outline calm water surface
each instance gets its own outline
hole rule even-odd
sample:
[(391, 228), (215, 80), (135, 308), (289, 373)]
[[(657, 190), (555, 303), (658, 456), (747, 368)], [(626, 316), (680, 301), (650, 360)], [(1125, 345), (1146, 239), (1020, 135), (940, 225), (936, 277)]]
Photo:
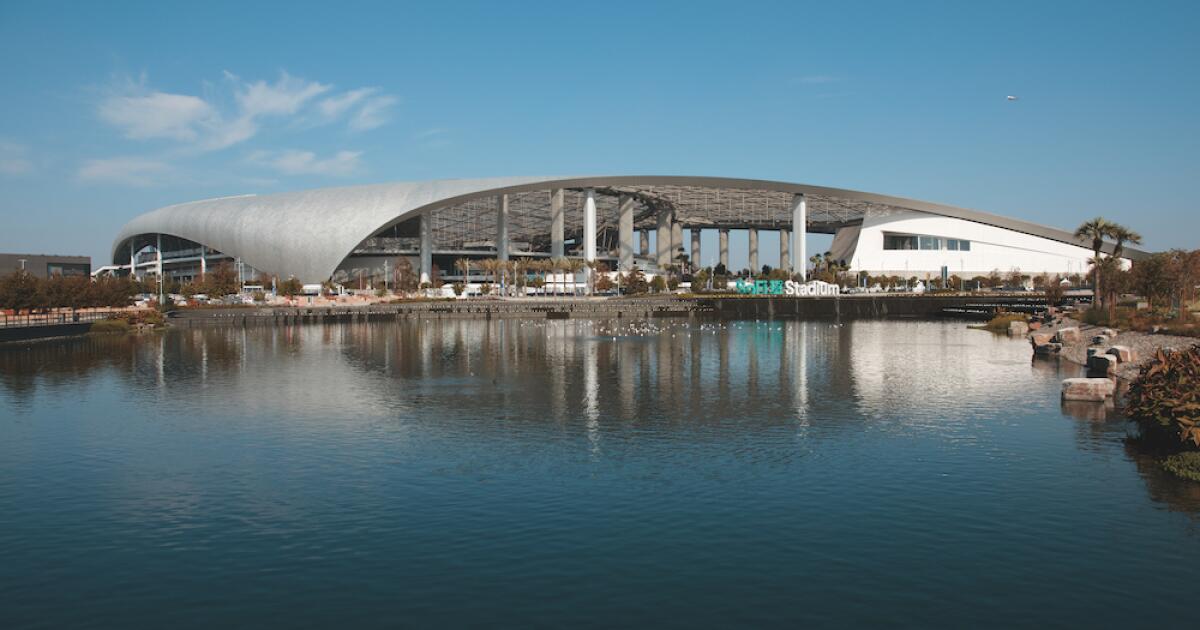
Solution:
[(1200, 489), (1171, 480), (1126, 443), (1128, 423), (1100, 406), (1060, 407), (1057, 386), (1074, 369), (1030, 360), (1028, 345), (948, 322), (766, 323), (455, 321), (184, 331), (145, 337), (98, 337), (0, 348), (0, 627), (406, 626), (733, 626), (737, 625), (1194, 626), (1195, 579), (1200, 566)]

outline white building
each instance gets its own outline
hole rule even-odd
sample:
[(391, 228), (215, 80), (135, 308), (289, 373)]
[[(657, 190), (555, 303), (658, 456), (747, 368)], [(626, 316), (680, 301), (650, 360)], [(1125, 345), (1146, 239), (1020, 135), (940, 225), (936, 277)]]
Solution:
[[(896, 208), (872, 208), (866, 212), (861, 224), (838, 228), (830, 251), (834, 260), (845, 260), (853, 271), (865, 271), (872, 275), (892, 275), (904, 277), (940, 277), (942, 270), (965, 279), (998, 271), (1003, 275), (1017, 270), (1026, 275), (1049, 274), (1067, 275), (1088, 273), (1093, 250), (1064, 240), (1068, 233), (1061, 233), (1058, 239), (965, 219)], [(1040, 228), (1039, 233), (1054, 235), (1050, 229)], [(1127, 256), (1141, 253), (1128, 251)]]

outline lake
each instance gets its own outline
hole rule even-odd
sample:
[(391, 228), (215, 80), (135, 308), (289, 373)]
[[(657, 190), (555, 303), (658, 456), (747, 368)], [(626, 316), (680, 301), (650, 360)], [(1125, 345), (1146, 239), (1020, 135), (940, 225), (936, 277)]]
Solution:
[(97, 336), (0, 347), (0, 627), (421, 626), (972, 626), (1185, 626), (1194, 615), (1194, 584), (1200, 565), (1200, 487), (1171, 479), (1126, 440), (1133, 427), (1109, 407), (1059, 403), (1059, 382), (1079, 368), (1031, 359), (1029, 344), (948, 322), (432, 320), (282, 327), (190, 329), (145, 336)]

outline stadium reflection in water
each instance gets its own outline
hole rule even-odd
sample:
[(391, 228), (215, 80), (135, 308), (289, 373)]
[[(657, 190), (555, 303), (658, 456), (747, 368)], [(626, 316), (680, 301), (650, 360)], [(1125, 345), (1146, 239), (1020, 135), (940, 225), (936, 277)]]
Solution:
[(1196, 523), (1200, 497), (1127, 445), (1128, 424), (1111, 407), (1060, 407), (1057, 383), (1075, 369), (1031, 360), (1027, 344), (944, 322), (789, 322), (449, 320), (270, 328), (179, 330), (160, 335), (61, 340), (0, 349), (0, 543), (4, 625), (76, 625), (100, 618), (118, 625), (319, 624), (387, 625), (396, 620), (442, 624), (717, 623), (955, 624), (1168, 624), (1186, 612), (1187, 600), (1163, 585), (1186, 585), (1200, 554)]

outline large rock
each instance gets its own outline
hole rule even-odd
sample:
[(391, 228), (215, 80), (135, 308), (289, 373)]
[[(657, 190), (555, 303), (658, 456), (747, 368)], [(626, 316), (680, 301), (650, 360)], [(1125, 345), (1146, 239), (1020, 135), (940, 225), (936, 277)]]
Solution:
[(1115, 388), (1114, 382), (1106, 378), (1069, 378), (1062, 381), (1062, 399), (1066, 401), (1083, 401), (1102, 402), (1113, 395)]
[(1042, 356), (1046, 356), (1058, 354), (1061, 352), (1063, 346), (1060, 343), (1052, 342), (1036, 345), (1035, 344), (1034, 351), (1035, 355)]
[(1008, 335), (1014, 337), (1025, 336), (1029, 331), (1029, 327), (1027, 323), (1023, 321), (1011, 321), (1009, 325)]
[(1054, 335), (1051, 333), (1035, 333), (1031, 335), (1031, 343), (1034, 348), (1051, 343), (1054, 339)]
[(1055, 337), (1055, 341), (1059, 343), (1068, 344), (1078, 343), (1082, 340), (1082, 336), (1079, 327), (1066, 327), (1058, 330)]
[(1087, 368), (1089, 375), (1108, 375), (1113, 373), (1117, 364), (1117, 357), (1109, 354), (1096, 354), (1088, 358), (1087, 363)]
[(1108, 349), (1107, 354), (1115, 356), (1120, 363), (1137, 362), (1137, 355), (1135, 350), (1127, 346), (1119, 345), (1115, 345)]
[(1101, 334), (1093, 337), (1091, 341), (1091, 345), (1101, 346), (1106, 345), (1113, 339), (1107, 335)]

